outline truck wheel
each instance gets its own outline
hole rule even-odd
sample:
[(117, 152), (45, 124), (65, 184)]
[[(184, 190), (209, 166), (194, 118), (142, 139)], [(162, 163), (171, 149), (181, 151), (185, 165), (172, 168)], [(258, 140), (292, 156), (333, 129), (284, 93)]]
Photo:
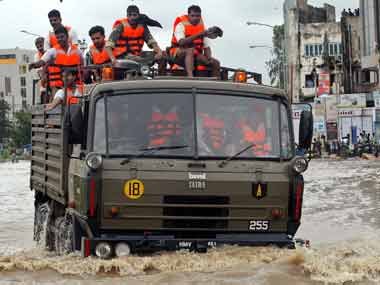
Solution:
[(43, 247), (44, 248), (48, 248), (49, 245), (48, 240), (48, 222), (51, 211), (48, 203), (43, 203), (36, 208), (34, 226), (34, 239), (37, 243), (39, 245)]
[(55, 249), (57, 254), (59, 255), (63, 255), (72, 253), (74, 251), (73, 234), (73, 223), (72, 216), (68, 214), (67, 214), (63, 217), (58, 217), (55, 222)]

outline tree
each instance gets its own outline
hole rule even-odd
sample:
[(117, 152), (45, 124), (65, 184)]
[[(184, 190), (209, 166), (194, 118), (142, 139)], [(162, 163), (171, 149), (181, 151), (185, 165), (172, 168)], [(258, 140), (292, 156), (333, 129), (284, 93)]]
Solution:
[(13, 145), (18, 148), (23, 147), (23, 146), (31, 143), (31, 124), (32, 116), (30, 112), (20, 111), (21, 112), (16, 112), (15, 115), (14, 121), (11, 132), (11, 137)]
[(284, 89), (285, 87), (285, 68), (284, 64), (285, 58), (285, 51), (283, 46), (284, 40), (284, 25), (280, 25), (278, 26), (274, 26), (273, 31), (273, 36), (272, 40), (273, 42), (272, 57), (266, 64), (271, 82), (271, 85)]
[(0, 102), (0, 144), (5, 142), (5, 139), (7, 139), (9, 135), (9, 131), (10, 125), (8, 118), (8, 113), (10, 109), (9, 105), (8, 104), (5, 100), (1, 99)]

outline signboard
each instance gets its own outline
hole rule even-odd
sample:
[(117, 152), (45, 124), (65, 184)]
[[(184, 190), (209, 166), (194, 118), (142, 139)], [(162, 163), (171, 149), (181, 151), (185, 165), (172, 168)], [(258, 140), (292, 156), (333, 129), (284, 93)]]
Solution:
[(375, 122), (375, 138), (377, 143), (380, 143), (380, 122)]
[(15, 64), (17, 63), (16, 58), (16, 54), (0, 54), (0, 64)]
[(326, 123), (324, 117), (316, 116), (314, 118), (314, 136), (322, 136), (322, 135), (326, 136)]
[(374, 104), (376, 108), (379, 108), (380, 106), (380, 91), (374, 91), (373, 94)]
[(337, 117), (338, 117), (337, 113), (338, 97), (338, 96), (333, 95), (325, 98), (324, 99), (324, 100), (326, 104), (326, 121), (329, 122), (337, 122)]
[(330, 94), (330, 74), (326, 72), (320, 72), (319, 75), (319, 81), (318, 92), (318, 96), (325, 95), (323, 94), (327, 95)]
[(338, 121), (339, 136), (340, 138), (344, 137), (348, 134), (352, 134), (352, 128), (355, 127), (358, 135), (363, 131), (367, 133), (371, 134), (375, 132), (374, 125), (374, 118), (376, 115), (375, 109), (371, 108), (357, 109), (359, 108), (347, 108), (345, 109), (341, 109), (338, 111), (339, 123)]
[(361, 93), (357, 94), (348, 94), (340, 95), (340, 103), (338, 106), (338, 108), (365, 108), (366, 106), (366, 94), (364, 93)]

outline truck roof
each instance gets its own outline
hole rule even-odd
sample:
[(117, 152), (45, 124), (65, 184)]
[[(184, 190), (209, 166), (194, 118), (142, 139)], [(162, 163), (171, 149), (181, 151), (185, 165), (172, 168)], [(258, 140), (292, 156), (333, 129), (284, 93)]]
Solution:
[(117, 91), (130, 90), (134, 89), (138, 90), (149, 89), (189, 89), (193, 88), (202, 89), (206, 89), (220, 91), (243, 92), (259, 93), (261, 95), (286, 97), (284, 90), (263, 85), (248, 83), (237, 83), (229, 81), (221, 81), (206, 79), (179, 79), (167, 78), (167, 79), (160, 77), (159, 79), (147, 80), (123, 81), (118, 81), (106, 82), (96, 85), (92, 91), (98, 93)]

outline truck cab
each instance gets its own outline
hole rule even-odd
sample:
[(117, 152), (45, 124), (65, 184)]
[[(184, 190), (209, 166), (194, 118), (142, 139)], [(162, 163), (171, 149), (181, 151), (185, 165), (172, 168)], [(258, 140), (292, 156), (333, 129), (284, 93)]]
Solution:
[[(91, 255), (106, 258), (144, 251), (189, 249), (203, 252), (209, 247), (226, 244), (249, 245), (275, 245), (294, 248), (294, 238), (301, 220), (304, 183), (302, 174), (307, 168), (307, 159), (296, 154), (290, 104), (283, 91), (262, 85), (205, 79), (187, 79), (157, 78), (152, 80), (121, 81), (98, 84), (77, 104), (58, 111), (46, 112), (37, 106), (33, 114), (33, 142), (31, 187), (36, 193), (35, 239), (60, 253), (78, 250), (86, 257)], [(305, 131), (305, 122), (301, 122), (300, 131)], [(308, 148), (311, 141), (302, 143)]]

